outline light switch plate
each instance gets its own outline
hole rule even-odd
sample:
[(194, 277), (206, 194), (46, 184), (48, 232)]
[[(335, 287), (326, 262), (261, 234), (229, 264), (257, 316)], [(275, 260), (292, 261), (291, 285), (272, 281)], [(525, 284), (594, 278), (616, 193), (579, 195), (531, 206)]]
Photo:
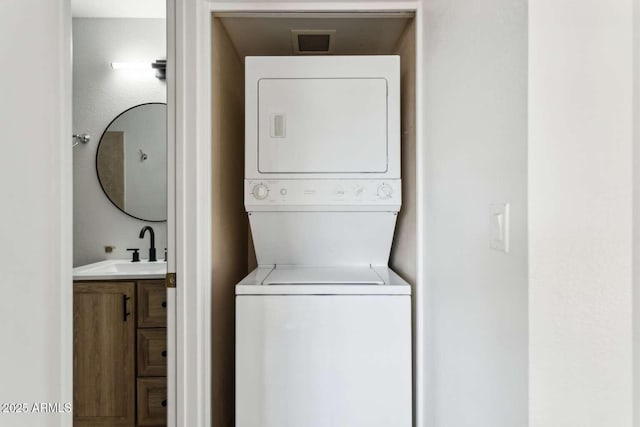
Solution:
[(508, 253), (509, 251), (509, 213), (510, 207), (508, 203), (490, 204), (490, 248), (497, 251)]

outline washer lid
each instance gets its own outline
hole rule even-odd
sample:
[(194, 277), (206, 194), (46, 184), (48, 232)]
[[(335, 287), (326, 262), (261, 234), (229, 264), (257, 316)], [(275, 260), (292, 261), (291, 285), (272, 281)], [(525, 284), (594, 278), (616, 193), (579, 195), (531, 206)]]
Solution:
[(331, 285), (341, 284), (358, 285), (385, 285), (384, 281), (371, 267), (286, 267), (278, 266), (272, 270), (270, 274), (263, 280), (262, 285), (288, 285), (292, 284)]
[(304, 267), (278, 266), (269, 270), (264, 267), (259, 267), (236, 286), (236, 295), (411, 295), (410, 285), (388, 268), (363, 266), (357, 267)]

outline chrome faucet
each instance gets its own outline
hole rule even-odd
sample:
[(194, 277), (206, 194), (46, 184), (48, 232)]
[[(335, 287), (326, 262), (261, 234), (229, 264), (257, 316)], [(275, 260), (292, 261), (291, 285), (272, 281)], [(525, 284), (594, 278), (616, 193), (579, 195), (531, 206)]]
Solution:
[(146, 226), (141, 229), (139, 236), (140, 240), (144, 238), (146, 232), (149, 231), (150, 235), (149, 261), (149, 262), (153, 262), (157, 261), (156, 255), (155, 240), (155, 234), (153, 229), (149, 226)]

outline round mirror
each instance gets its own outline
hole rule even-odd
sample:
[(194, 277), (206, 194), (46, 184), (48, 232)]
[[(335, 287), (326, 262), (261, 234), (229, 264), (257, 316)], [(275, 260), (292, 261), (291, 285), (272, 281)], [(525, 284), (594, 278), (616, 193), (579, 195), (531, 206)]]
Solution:
[(104, 192), (112, 203), (126, 214), (141, 220), (155, 222), (166, 221), (167, 206), (166, 167), (167, 169), (166, 103), (147, 103), (132, 107), (118, 115), (108, 126), (102, 135), (97, 149), (96, 160), (96, 168), (99, 181)]

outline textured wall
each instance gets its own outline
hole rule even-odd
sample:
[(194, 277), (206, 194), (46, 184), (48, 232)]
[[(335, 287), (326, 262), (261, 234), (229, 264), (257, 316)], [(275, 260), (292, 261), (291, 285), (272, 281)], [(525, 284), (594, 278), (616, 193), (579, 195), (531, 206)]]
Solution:
[[(130, 258), (126, 248), (133, 247), (141, 248), (141, 258), (147, 258), (148, 238), (143, 241), (138, 238), (139, 231), (147, 223), (127, 216), (115, 207), (102, 192), (95, 170), (95, 155), (100, 136), (112, 119), (126, 109), (141, 103), (166, 101), (166, 83), (154, 78), (152, 72), (144, 76), (111, 69), (110, 63), (116, 61), (146, 61), (166, 57), (166, 27), (164, 19), (75, 18), (73, 24), (73, 133), (89, 133), (93, 139), (89, 144), (76, 146), (73, 153), (74, 227), (74, 266), (81, 265), (109, 258)], [(150, 223), (156, 232), (156, 245), (159, 257), (163, 257), (163, 250), (166, 245), (166, 223)], [(105, 244), (117, 247), (113, 253), (107, 254), (104, 250)]]
[(530, 2), (529, 76), (530, 278), (530, 427), (627, 427), (631, 426), (632, 378), (632, 288), (631, 284), (632, 236), (631, 202), (632, 198), (632, 2), (627, 0), (545, 1)]

